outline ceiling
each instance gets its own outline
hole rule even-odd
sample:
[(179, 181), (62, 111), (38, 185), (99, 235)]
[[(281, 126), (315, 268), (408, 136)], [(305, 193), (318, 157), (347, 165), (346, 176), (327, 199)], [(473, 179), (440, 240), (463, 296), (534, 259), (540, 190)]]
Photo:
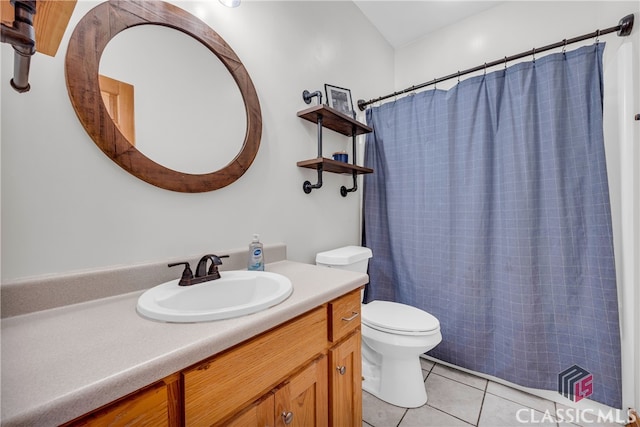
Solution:
[(503, 1), (490, 1), (426, 0), (422, 1), (364, 0), (353, 0), (356, 5), (394, 48), (402, 47), (436, 30), (503, 3)]

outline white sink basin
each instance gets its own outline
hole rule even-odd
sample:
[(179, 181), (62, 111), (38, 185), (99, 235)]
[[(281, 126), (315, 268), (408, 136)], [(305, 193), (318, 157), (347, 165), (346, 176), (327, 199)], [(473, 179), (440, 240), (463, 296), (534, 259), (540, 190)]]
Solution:
[(148, 290), (139, 297), (137, 305), (137, 310), (142, 316), (156, 320), (183, 323), (201, 322), (226, 319), (245, 315), (261, 311), (278, 304), (287, 299), (293, 291), (292, 282), (286, 277), (275, 273), (259, 271), (220, 271), (221, 278), (189, 286), (178, 286), (179, 279), (164, 283)]

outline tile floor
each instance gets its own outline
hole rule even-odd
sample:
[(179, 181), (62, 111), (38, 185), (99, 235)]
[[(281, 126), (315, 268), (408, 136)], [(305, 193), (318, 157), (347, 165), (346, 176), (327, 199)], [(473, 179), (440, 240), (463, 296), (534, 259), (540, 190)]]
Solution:
[[(468, 427), (472, 426), (483, 427), (511, 427), (524, 426), (547, 427), (574, 427), (578, 425), (564, 422), (559, 423), (555, 422), (556, 409), (566, 409), (563, 405), (457, 370), (425, 359), (421, 360), (428, 396), (428, 403), (422, 407), (411, 409), (403, 408), (388, 404), (363, 391), (363, 427)], [(613, 423), (608, 424), (592, 422), (582, 423), (584, 427), (622, 427)], [(518, 422), (518, 413), (524, 422)]]

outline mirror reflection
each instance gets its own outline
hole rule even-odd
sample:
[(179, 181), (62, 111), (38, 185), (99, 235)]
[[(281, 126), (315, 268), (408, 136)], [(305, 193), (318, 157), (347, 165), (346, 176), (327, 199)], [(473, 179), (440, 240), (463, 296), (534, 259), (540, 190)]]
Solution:
[(153, 161), (175, 171), (196, 174), (204, 174), (223, 168), (241, 151), (246, 131), (246, 115), (244, 103), (237, 84), (222, 62), (201, 43), (180, 31), (159, 25), (139, 25), (122, 31), (111, 39), (104, 50), (99, 64), (100, 86), (103, 101), (112, 118), (129, 143)]

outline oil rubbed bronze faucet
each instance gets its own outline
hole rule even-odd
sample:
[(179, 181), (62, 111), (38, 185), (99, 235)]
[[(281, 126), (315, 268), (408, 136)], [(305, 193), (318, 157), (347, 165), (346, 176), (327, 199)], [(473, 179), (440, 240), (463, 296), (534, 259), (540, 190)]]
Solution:
[[(207, 254), (202, 257), (198, 263), (195, 276), (195, 278), (188, 262), (181, 262), (168, 264), (168, 267), (173, 267), (179, 265), (185, 265), (185, 268), (182, 274), (182, 276), (178, 284), (180, 286), (189, 286), (209, 281), (218, 279), (221, 277), (217, 267), (222, 264), (221, 258), (228, 258), (229, 255), (218, 256), (213, 254)], [(209, 260), (211, 263), (207, 271), (207, 264)]]

